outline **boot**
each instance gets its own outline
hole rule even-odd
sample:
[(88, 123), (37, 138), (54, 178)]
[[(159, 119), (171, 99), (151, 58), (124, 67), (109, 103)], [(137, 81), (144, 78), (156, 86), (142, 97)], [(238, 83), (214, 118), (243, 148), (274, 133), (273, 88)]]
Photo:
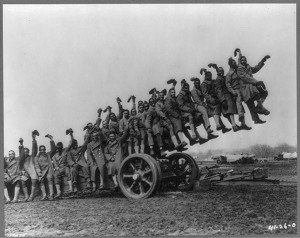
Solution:
[(71, 180), (69, 180), (68, 182), (67, 180), (69, 189), (70, 190), (64, 192), (67, 194), (74, 192), (73, 191), (73, 186), (71, 185), (73, 185)]
[(18, 201), (20, 190), (20, 185), (18, 184), (15, 185), (14, 193), (14, 197), (12, 201), (12, 203), (17, 203)]
[(41, 201), (43, 201), (47, 200), (46, 189), (45, 190), (45, 185), (46, 184), (42, 183), (41, 182), (40, 187), (42, 194), (42, 196)]
[(150, 155), (153, 156), (154, 156), (155, 153), (154, 152), (153, 147), (150, 147)]
[(5, 203), (10, 203), (11, 201), (10, 197), (9, 196), (7, 188), (5, 186), (4, 190), (4, 194), (6, 201)]
[(36, 185), (37, 181), (35, 180), (30, 181), (32, 182), (31, 189), (31, 193), (29, 199), (26, 201), (30, 202), (34, 200), (35, 193), (36, 189)]
[(57, 193), (55, 197), (53, 198), (58, 199), (61, 195), (60, 185), (59, 184), (55, 184), (56, 189)]
[(218, 137), (218, 135), (215, 135), (211, 133), (208, 133), (208, 135), (207, 139), (209, 140), (214, 139)]
[(54, 198), (54, 191), (53, 184), (52, 183), (48, 183), (49, 190), (50, 196), (49, 194), (49, 199), (51, 202)]
[(139, 153), (139, 146), (134, 146), (135, 153)]
[(24, 201), (27, 202), (29, 200), (28, 189), (26, 185), (27, 184), (22, 184), (22, 189), (25, 197)]
[(140, 153), (144, 153), (145, 147), (145, 145), (141, 145), (140, 148), (141, 146), (140, 151), (141, 149)]
[(181, 144), (179, 145), (175, 136), (171, 136), (171, 139), (174, 145), (175, 145), (175, 149), (178, 149)]
[(89, 183), (91, 183), (90, 179), (87, 179), (86, 182), (87, 182), (86, 189), (91, 189), (91, 184)]

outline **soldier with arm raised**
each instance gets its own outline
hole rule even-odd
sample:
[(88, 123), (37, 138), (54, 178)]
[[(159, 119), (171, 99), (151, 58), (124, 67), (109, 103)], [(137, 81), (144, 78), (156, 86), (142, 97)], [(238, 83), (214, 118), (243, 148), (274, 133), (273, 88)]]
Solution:
[(230, 57), (228, 61), (228, 63), (230, 67), (229, 71), (226, 76), (226, 85), (227, 89), (231, 94), (233, 98), (235, 101), (238, 113), (239, 119), (241, 123), (240, 129), (243, 130), (248, 130), (252, 129), (246, 125), (244, 113), (245, 113), (242, 103), (243, 100), (240, 88), (240, 80), (237, 74), (237, 66), (238, 68), (236, 61)]
[[(20, 164), (20, 170), (22, 174), (21, 178), (21, 182), (22, 188), (25, 198), (25, 202), (28, 201), (33, 201), (35, 195), (37, 183), (37, 174), (35, 169), (33, 160), (37, 154), (37, 143), (35, 137), (40, 134), (35, 129), (32, 133), (32, 140), (33, 138), (32, 145), (32, 153), (30, 156), (30, 152), (28, 148), (24, 148), (23, 144), (23, 140), (21, 137), (19, 141), (20, 142), (19, 151), (20, 157), (20, 161), (19, 166)], [(29, 197), (28, 189), (26, 183), (27, 179), (30, 178), (31, 180), (31, 193)]]
[(87, 184), (85, 188), (90, 189), (91, 187), (90, 181), (91, 182), (89, 170), (88, 165), (84, 156), (84, 154), (87, 148), (87, 144), (89, 143), (90, 137), (89, 135), (87, 136), (86, 137), (83, 145), (79, 147), (78, 144), (77, 140), (74, 139), (73, 135), (73, 131), (72, 129), (68, 129), (65, 134), (70, 134), (72, 146), (68, 154), (67, 161), (70, 168), (72, 184), (73, 184), (73, 191), (77, 193), (77, 181), (79, 174), (80, 169), (82, 171)]
[(42, 197), (41, 201), (43, 201), (47, 199), (46, 188), (45, 182), (47, 181), (48, 182), (49, 194), (49, 200), (53, 200), (54, 198), (54, 191), (53, 186), (54, 174), (52, 160), (52, 156), (54, 155), (55, 151), (55, 145), (51, 135), (47, 136), (50, 140), (50, 146), (51, 150), (50, 152), (46, 152), (46, 147), (43, 145), (39, 146), (39, 152), (37, 156), (35, 157), (34, 161), (34, 165), (37, 172), (38, 178), (40, 182), (40, 186), (42, 193)]
[[(68, 146), (69, 147), (63, 148), (63, 144), (62, 142), (58, 142), (55, 148), (55, 152), (53, 156), (52, 156), (54, 175), (54, 181), (57, 193), (58, 194), (54, 197), (58, 199), (61, 195), (61, 189), (60, 187), (63, 180), (62, 179), (63, 176), (66, 176), (67, 178), (69, 189), (68, 193), (72, 191), (72, 183), (71, 179), (70, 170), (68, 166), (67, 159), (68, 154), (71, 148), (72, 144), (71, 141)], [(50, 135), (46, 135), (46, 137), (51, 138), (51, 136)]]

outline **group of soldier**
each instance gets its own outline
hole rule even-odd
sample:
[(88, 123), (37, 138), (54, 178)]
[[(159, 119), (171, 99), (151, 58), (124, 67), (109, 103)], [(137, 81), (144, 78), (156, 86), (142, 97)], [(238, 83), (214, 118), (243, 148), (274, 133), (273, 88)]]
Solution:
[[(4, 159), (4, 182), (5, 186), (4, 191), (6, 203), (17, 202), (21, 188), (27, 201), (33, 201), (39, 184), (42, 195), (41, 201), (59, 199), (62, 195), (63, 176), (67, 178), (68, 190), (63, 193), (78, 193), (78, 181), (80, 170), (86, 181), (86, 189), (90, 191), (96, 191), (96, 176), (100, 173), (100, 180), (99, 189), (114, 189), (118, 187), (117, 175), (120, 164), (125, 157), (134, 153), (147, 153), (159, 160), (164, 158), (166, 150), (174, 150), (181, 151), (186, 150), (187, 143), (183, 135), (188, 139), (190, 145), (201, 144), (218, 137), (211, 128), (210, 117), (214, 120), (217, 131), (228, 132), (232, 128), (226, 128), (221, 119), (221, 115), (229, 121), (234, 132), (241, 130), (252, 130), (245, 123), (245, 112), (242, 101), (247, 105), (254, 124), (261, 124), (266, 122), (259, 118), (259, 114), (266, 115), (271, 113), (262, 105), (268, 94), (264, 82), (254, 79), (253, 74), (259, 71), (270, 56), (266, 55), (256, 67), (251, 67), (239, 49), (235, 49), (234, 54), (238, 54), (238, 63), (231, 57), (228, 61), (230, 69), (225, 77), (224, 69), (212, 63), (207, 66), (216, 70), (217, 78), (213, 80), (211, 72), (201, 67), (200, 74), (204, 74), (204, 79), (201, 84), (199, 78), (190, 78), (194, 85), (191, 91), (188, 83), (184, 78), (181, 82), (180, 92), (176, 95), (175, 87), (177, 82), (174, 78), (167, 81), (170, 86), (169, 90), (158, 91), (154, 88), (148, 93), (152, 95), (148, 101), (138, 101), (137, 109), (134, 95), (129, 97), (128, 102), (132, 101), (133, 105), (131, 110), (122, 108), (121, 99), (117, 98), (119, 112), (117, 116), (109, 105), (103, 112), (108, 112), (101, 128), (101, 119), (102, 109), (98, 109), (98, 116), (95, 124), (89, 123), (84, 127), (85, 133), (83, 146), (79, 146), (71, 128), (65, 131), (70, 137), (70, 143), (65, 149), (62, 142), (55, 143), (52, 135), (46, 134), (50, 141), (50, 151), (46, 153), (46, 148), (43, 144), (38, 147), (36, 137), (40, 134), (36, 129), (32, 133), (32, 152), (23, 146), (23, 139), (19, 139), (19, 157), (15, 157), (15, 151), (9, 151), (9, 157)], [(202, 124), (207, 134), (207, 138), (202, 138), (196, 128)], [(14, 196), (11, 201), (7, 187), (12, 185), (14, 189)], [(30, 195), (27, 186), (30, 179), (31, 181)], [(235, 115), (238, 115), (239, 125), (235, 122)], [(57, 194), (54, 197), (54, 186)]]

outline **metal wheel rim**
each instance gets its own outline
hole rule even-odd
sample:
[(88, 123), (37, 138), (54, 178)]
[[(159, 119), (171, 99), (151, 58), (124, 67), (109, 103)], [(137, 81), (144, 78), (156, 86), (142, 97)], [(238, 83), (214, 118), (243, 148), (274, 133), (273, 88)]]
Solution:
[(129, 156), (121, 163), (118, 175), (118, 180), (120, 188), (122, 192), (127, 198), (136, 199), (141, 199), (146, 198), (152, 195), (155, 191), (159, 182), (159, 175), (158, 171), (157, 166), (154, 159), (150, 156), (145, 154), (134, 154)]

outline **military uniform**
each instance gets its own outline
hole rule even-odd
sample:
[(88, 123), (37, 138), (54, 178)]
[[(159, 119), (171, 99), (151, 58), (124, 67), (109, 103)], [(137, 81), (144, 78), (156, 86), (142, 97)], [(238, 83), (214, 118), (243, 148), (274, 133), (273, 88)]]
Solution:
[(33, 180), (37, 180), (38, 178), (37, 173), (34, 166), (34, 159), (36, 156), (38, 151), (37, 144), (36, 140), (33, 140), (32, 143), (32, 154), (28, 156), (25, 158), (24, 148), (23, 146), (19, 146), (20, 162), (20, 167), (22, 174), (21, 178), (22, 180), (23, 181), (27, 181), (30, 177), (32, 181)]
[(15, 184), (16, 182), (21, 180), (21, 172), (19, 169), (19, 158), (16, 157), (12, 159), (8, 158), (7, 157), (4, 161), (4, 186), (6, 187), (7, 184)]
[(47, 179), (49, 184), (50, 182), (52, 185), (54, 178), (54, 174), (52, 162), (51, 158), (55, 152), (55, 145), (53, 141), (51, 139), (50, 143), (51, 151), (45, 154), (46, 155), (40, 154), (34, 158), (34, 165), (38, 176), (38, 180), (42, 183), (44, 183), (45, 179)]
[(228, 90), (227, 90), (225, 77), (218, 75), (214, 83), (215, 87), (215, 92), (220, 102), (226, 102), (227, 106), (226, 108), (222, 107), (221, 108), (223, 115), (233, 114), (237, 114), (237, 109), (235, 104)]
[(67, 157), (68, 157), (68, 153), (72, 145), (71, 142), (68, 147), (64, 149), (63, 150), (61, 153), (57, 152), (54, 154), (52, 158), (54, 170), (54, 180), (55, 184), (61, 184), (63, 175), (64, 176), (67, 176), (67, 180), (69, 181), (71, 180), (70, 169), (68, 166)]
[(76, 184), (80, 169), (81, 170), (82, 170), (85, 180), (89, 183), (90, 181), (90, 175), (87, 162), (85, 158), (84, 154), (87, 148), (87, 146), (88, 140), (85, 140), (84, 144), (76, 149), (73, 148), (69, 151), (67, 159), (68, 164), (70, 168), (71, 175), (71, 179), (74, 184), (75, 182)]
[(252, 74), (257, 72), (263, 67), (264, 63), (260, 62), (259, 64), (254, 67), (252, 67), (247, 64), (247, 66), (242, 66), (244, 65), (239, 64), (237, 71), (237, 74), (240, 79), (240, 88), (242, 96), (244, 101), (247, 105), (249, 109), (251, 117), (253, 121), (257, 121), (260, 120), (255, 108), (254, 101), (256, 100), (260, 100), (260, 94), (256, 86), (255, 85), (258, 81), (252, 77)]
[(240, 88), (240, 80), (235, 69), (231, 68), (230, 69), (226, 76), (226, 85), (227, 89), (235, 99), (237, 109), (239, 117), (244, 117), (244, 109), (242, 103), (243, 100)]
[(96, 142), (97, 141), (94, 141), (90, 142), (87, 146), (87, 160), (89, 161), (91, 172), (91, 181), (95, 181), (95, 178), (96, 170), (98, 167), (101, 176), (104, 177), (105, 167), (106, 162), (104, 154), (104, 149), (107, 143), (107, 139), (106, 138), (102, 132), (100, 132), (100, 140)]
[(178, 102), (177, 102), (176, 98), (172, 98), (169, 93), (165, 100), (165, 109), (169, 117), (169, 118), (173, 125), (174, 133), (176, 134), (181, 131), (182, 131), (182, 126), (181, 113)]
[(213, 80), (207, 80), (205, 79), (201, 84), (201, 89), (205, 98), (208, 110), (208, 115), (211, 116), (217, 115), (220, 116), (221, 114), (221, 110), (220, 106), (221, 106), (220, 102), (217, 97), (215, 93), (214, 83)]
[(117, 174), (119, 167), (121, 163), (124, 158), (124, 152), (122, 148), (122, 144), (128, 134), (128, 130), (126, 128), (123, 135), (112, 142), (110, 141), (107, 146), (106, 146), (104, 151), (106, 160), (107, 160), (107, 169), (108, 175), (112, 175), (112, 176)]
[[(152, 133), (150, 133), (147, 131), (148, 136), (148, 140), (149, 146), (154, 146), (154, 142), (152, 134), (154, 135), (155, 136), (159, 134), (160, 135), (162, 135), (162, 130), (160, 117), (158, 113), (156, 111), (154, 106), (149, 106), (149, 108), (147, 112), (147, 116), (145, 121), (145, 125), (147, 130), (150, 129), (152, 130)], [(158, 143), (159, 147), (162, 147), (163, 145), (162, 141), (158, 139)]]
[(204, 96), (200, 87), (199, 89), (194, 86), (192, 90), (191, 89), (191, 94), (196, 106), (197, 111), (202, 115), (203, 122), (206, 129), (210, 127), (211, 125), (209, 121), (209, 117), (208, 113), (207, 106), (204, 101)]

